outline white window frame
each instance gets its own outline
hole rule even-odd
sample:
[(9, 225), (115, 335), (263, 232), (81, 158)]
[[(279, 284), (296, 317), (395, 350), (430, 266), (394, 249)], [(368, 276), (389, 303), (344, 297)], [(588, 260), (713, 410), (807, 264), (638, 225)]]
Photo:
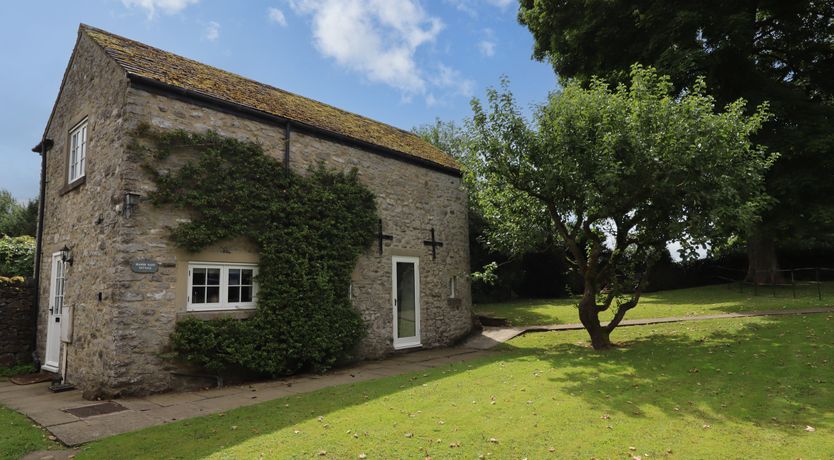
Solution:
[(70, 130), (69, 137), (68, 174), (68, 179), (67, 183), (70, 184), (84, 177), (85, 177), (86, 161), (87, 138), (88, 124), (86, 118)]
[[(246, 310), (256, 308), (258, 285), (255, 279), (258, 274), (258, 267), (256, 264), (244, 263), (225, 263), (203, 262), (189, 262), (187, 273), (188, 280), (187, 285), (187, 311), (209, 311), (232, 310)], [(194, 268), (220, 269), (220, 289), (219, 302), (213, 303), (192, 303), (192, 289), (193, 279), (192, 272)], [(228, 302), (228, 275), (230, 269), (253, 269), (252, 302)]]

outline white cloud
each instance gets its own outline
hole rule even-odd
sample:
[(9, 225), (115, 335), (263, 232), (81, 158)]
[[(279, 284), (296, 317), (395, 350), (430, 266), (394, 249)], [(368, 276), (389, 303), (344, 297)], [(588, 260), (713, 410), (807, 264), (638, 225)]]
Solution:
[(219, 38), (220, 34), (220, 24), (215, 21), (210, 21), (206, 26), (204, 34), (204, 37), (206, 40), (214, 42)]
[(129, 8), (138, 7), (146, 10), (149, 18), (153, 18), (158, 10), (165, 14), (175, 14), (181, 11), (191, 4), (195, 4), (200, 0), (122, 0), (123, 5)]
[(483, 56), (492, 57), (495, 53), (496, 42), (495, 41), (495, 35), (494, 31), (490, 28), (485, 28), (482, 32), (484, 38), (479, 42), (478, 42), (477, 46)]
[(438, 71), (429, 79), (436, 87), (450, 89), (458, 96), (470, 97), (474, 94), (475, 82), (463, 77), (460, 72), (443, 64), (437, 64)]
[(268, 13), (268, 19), (273, 22), (283, 27), (287, 26), (286, 18), (282, 10), (277, 8), (271, 7), (267, 9)]
[(518, 0), (486, 0), (487, 2), (488, 3), (492, 5), (503, 9), (513, 4), (518, 4)]
[(308, 15), (312, 18), (313, 41), (320, 53), (347, 68), (362, 75), (370, 81), (383, 83), (402, 91), (404, 95), (425, 94), (429, 83), (420, 68), (415, 57), (418, 48), (435, 40), (443, 27), (441, 20), (427, 14), (416, 0), (290, 0), (291, 7), (297, 14)]
[(489, 40), (482, 40), (477, 45), (480, 51), (484, 56), (488, 57), (492, 57), (495, 53), (495, 46), (496, 46), (494, 42)]
[[(451, 5), (460, 11), (472, 17), (477, 17), (480, 10), (482, 10), (483, 3), (505, 10), (512, 5), (518, 5), (518, 0), (445, 0), (446, 3)], [(486, 13), (491, 14), (488, 10)]]

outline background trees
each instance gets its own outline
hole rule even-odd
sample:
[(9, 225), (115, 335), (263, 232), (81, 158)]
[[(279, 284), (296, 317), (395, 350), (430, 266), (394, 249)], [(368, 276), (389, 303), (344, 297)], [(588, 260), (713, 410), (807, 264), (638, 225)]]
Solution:
[(6, 190), (0, 190), (0, 235), (15, 236), (24, 236), (22, 235), (34, 236), (36, 231), (37, 224), (38, 204), (37, 200), (32, 200), (26, 203), (20, 203), (13, 198), (10, 192)]
[[(609, 336), (630, 309), (636, 307), (645, 284), (645, 275), (671, 241), (679, 241), (690, 256), (698, 244), (723, 241), (754, 222), (766, 201), (763, 191), (764, 173), (776, 157), (750, 141), (767, 117), (763, 107), (746, 117), (744, 101), (735, 101), (719, 112), (702, 79), (676, 97), (670, 78), (658, 76), (654, 70), (634, 66), (628, 86), (621, 84), (613, 90), (602, 80), (592, 80), (586, 90), (578, 81), (568, 83), (562, 91), (554, 93), (536, 113), (533, 125), (524, 120), (505, 82), (503, 92), (488, 90), (487, 110), (473, 100), (474, 121), (466, 171), (470, 195), (489, 224), (484, 236), (492, 245), (517, 254), (541, 243), (542, 239), (562, 240), (569, 252), (575, 269), (583, 276), (584, 288), (578, 313), (596, 349), (610, 347)], [(614, 320), (602, 327), (598, 313), (616, 307)]]
[(747, 235), (750, 278), (757, 269), (761, 282), (777, 266), (775, 252), (777, 247), (805, 248), (831, 244), (834, 239), (834, 207), (830, 198), (834, 193), (834, 181), (826, 180), (834, 170), (834, 2), (815, 0), (692, 1), (682, 0), (564, 0), (560, 1), (520, 0), (519, 21), (530, 29), (535, 39), (534, 58), (551, 62), (558, 76), (588, 83), (594, 74), (612, 82), (624, 82), (633, 62), (649, 65), (668, 75), (677, 90), (695, 83), (697, 76), (704, 76), (719, 107), (738, 98), (744, 98), (754, 106), (767, 100), (774, 115), (757, 135), (755, 140), (782, 154), (767, 176), (767, 191), (774, 199), (761, 220)]

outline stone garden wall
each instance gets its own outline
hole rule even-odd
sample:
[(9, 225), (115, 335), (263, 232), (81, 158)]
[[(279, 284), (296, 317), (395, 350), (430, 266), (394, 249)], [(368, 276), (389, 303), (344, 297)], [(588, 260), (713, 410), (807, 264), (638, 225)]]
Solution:
[(0, 367), (6, 367), (31, 360), (33, 331), (34, 333), (33, 302), (34, 288), (30, 281), (24, 281), (20, 278), (6, 278), (0, 277)]

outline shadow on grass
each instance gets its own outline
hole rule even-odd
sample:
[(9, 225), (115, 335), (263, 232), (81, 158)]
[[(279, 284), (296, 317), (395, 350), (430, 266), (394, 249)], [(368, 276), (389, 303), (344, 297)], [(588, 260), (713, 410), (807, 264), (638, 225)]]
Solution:
[(746, 284), (741, 286), (737, 283), (721, 284), (690, 288), (652, 292), (645, 294), (641, 302), (659, 306), (691, 305), (696, 306), (713, 307), (717, 310), (728, 312), (759, 310), (765, 310), (772, 307), (774, 303), (799, 307), (807, 307), (829, 305), (834, 305), (834, 282), (823, 282), (818, 293), (817, 285), (803, 284), (798, 284), (795, 288), (789, 285), (759, 286), (755, 288), (751, 285)]
[[(797, 288), (795, 299), (792, 286), (781, 286), (773, 289), (761, 287), (758, 295), (754, 295), (751, 287), (747, 285), (742, 293), (736, 285), (724, 284), (655, 292), (645, 294), (636, 308), (626, 315), (626, 319), (632, 319), (704, 315), (708, 314), (731, 313), (767, 310), (788, 310), (830, 306), (834, 305), (834, 283), (823, 283), (822, 299), (819, 298), (816, 287), (802, 286)], [(571, 299), (537, 299), (519, 300), (503, 303), (478, 305), (474, 308), (480, 314), (507, 318), (513, 326), (562, 324), (579, 322), (576, 306), (579, 298)], [(613, 315), (615, 306), (601, 314), (601, 320), (608, 321)]]
[(474, 309), (478, 315), (507, 319), (511, 326), (555, 324), (562, 324), (566, 322), (552, 315), (552, 309), (558, 309), (566, 314), (565, 316), (576, 320), (567, 322), (578, 322), (578, 305), (580, 298), (534, 299), (515, 300), (503, 303), (476, 305)]
[[(122, 458), (152, 457), (162, 451), (168, 458), (198, 458), (218, 453), (247, 441), (323, 416), (326, 420), (334, 414), (379, 399), (390, 401), (391, 406), (407, 406), (409, 389), (502, 362), (506, 365), (529, 363), (547, 371), (541, 376), (553, 383), (544, 387), (553, 399), (581, 398), (595, 410), (610, 415), (612, 425), (626, 419), (649, 418), (659, 410), (667, 417), (697, 417), (699, 426), (724, 421), (756, 425), (797, 434), (805, 425), (834, 426), (834, 370), (834, 334), (829, 314), (804, 317), (777, 317), (753, 320), (720, 320), (618, 330), (616, 335), (623, 347), (600, 353), (589, 348), (584, 332), (554, 332), (533, 334), (503, 345), (495, 356), (368, 382), (338, 386), (303, 395), (288, 397), (216, 415), (196, 418), (118, 436), (93, 444), (77, 458), (101, 458), (120, 451)], [(497, 383), (483, 377), (480, 381), (457, 380), (449, 383), (465, 390), (466, 385), (491, 385)], [(353, 412), (350, 418), (375, 417), (373, 412)], [(276, 437), (268, 441), (280, 447), (285, 440)]]
[(656, 408), (670, 417), (696, 416), (707, 424), (720, 420), (748, 423), (798, 433), (797, 427), (834, 424), (834, 332), (830, 315), (820, 314), (800, 317), (771, 317), (734, 329), (730, 326), (738, 321), (719, 320), (676, 324), (662, 329), (681, 333), (650, 333), (652, 325), (615, 331), (622, 339), (619, 348), (604, 352), (594, 352), (584, 343), (560, 343), (550, 346), (513, 351), (517, 359), (528, 359), (531, 354), (560, 370), (551, 380), (570, 394), (582, 398), (602, 413), (623, 417), (645, 417), (648, 406)]
[[(202, 458), (248, 441), (253, 438), (276, 432), (282, 429), (376, 400), (397, 398), (399, 393), (499, 361), (510, 353), (498, 351), (494, 356), (416, 371), (407, 374), (327, 388), (303, 394), (285, 397), (217, 414), (188, 419), (115, 436), (86, 445), (76, 459), (86, 459), (108, 458), (114, 452), (120, 452), (121, 458), (157, 458), (160, 452), (164, 452), (166, 458)], [(405, 360), (408, 354), (399, 358)], [(154, 446), (151, 451), (146, 446)]]

